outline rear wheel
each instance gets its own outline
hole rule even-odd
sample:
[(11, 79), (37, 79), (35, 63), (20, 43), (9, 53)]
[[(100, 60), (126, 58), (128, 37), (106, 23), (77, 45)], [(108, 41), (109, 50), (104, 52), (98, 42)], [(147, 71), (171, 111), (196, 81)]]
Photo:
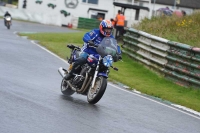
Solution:
[(97, 77), (96, 80), (94, 87), (95, 88), (90, 87), (90, 88), (87, 95), (87, 99), (89, 103), (94, 104), (98, 102), (102, 97), (106, 89), (107, 85), (107, 79), (105, 77), (99, 76), (101, 77)]
[(64, 78), (63, 79), (61, 83), (61, 92), (65, 95), (70, 96), (70, 95), (74, 94), (75, 90), (74, 92), (66, 82)]

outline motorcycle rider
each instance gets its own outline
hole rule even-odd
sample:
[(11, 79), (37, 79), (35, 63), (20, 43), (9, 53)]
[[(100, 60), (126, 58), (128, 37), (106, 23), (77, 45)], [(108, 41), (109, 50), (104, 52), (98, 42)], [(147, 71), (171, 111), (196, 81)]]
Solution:
[(5, 19), (8, 15), (9, 16), (11, 17), (11, 21), (12, 19), (11, 14), (7, 11), (6, 12), (4, 15), (4, 25), (6, 26), (6, 19)]
[[(113, 26), (111, 21), (109, 20), (102, 20), (99, 26), (99, 29), (94, 29), (91, 31), (86, 33), (83, 37), (84, 44), (82, 48), (81, 49), (81, 53), (80, 55), (75, 61), (70, 72), (63, 78), (66, 80), (68, 80), (72, 78), (73, 76), (73, 74), (75, 74), (80, 70), (81, 66), (87, 62), (88, 53), (89, 54), (97, 54), (96, 49), (88, 44), (93, 43), (91, 44), (96, 45), (100, 44), (104, 37), (109, 37), (114, 38), (112, 34)], [(118, 45), (117, 44), (118, 52), (118, 59), (114, 60), (115, 61), (122, 59), (121, 54), (120, 46)]]

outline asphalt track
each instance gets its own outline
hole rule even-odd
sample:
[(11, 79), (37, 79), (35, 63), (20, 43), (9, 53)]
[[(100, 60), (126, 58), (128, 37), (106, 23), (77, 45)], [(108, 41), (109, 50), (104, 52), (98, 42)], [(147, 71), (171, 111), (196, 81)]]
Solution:
[(13, 33), (20, 32), (76, 32), (76, 31), (61, 27), (51, 26), (33, 23), (14, 21), (10, 30), (7, 30), (3, 24), (3, 20), (0, 19), (1, 26), (0, 27), (0, 133), (200, 133), (200, 117), (194, 114), (176, 108), (166, 103), (163, 103), (139, 94), (133, 93), (111, 83), (109, 83), (106, 91), (102, 99), (95, 105), (88, 104), (86, 97), (78, 94), (75, 94), (70, 97), (63, 96), (60, 90), (61, 77), (56, 70), (61, 66), (67, 68), (67, 63), (51, 53), (42, 48), (35, 43), (18, 36)]

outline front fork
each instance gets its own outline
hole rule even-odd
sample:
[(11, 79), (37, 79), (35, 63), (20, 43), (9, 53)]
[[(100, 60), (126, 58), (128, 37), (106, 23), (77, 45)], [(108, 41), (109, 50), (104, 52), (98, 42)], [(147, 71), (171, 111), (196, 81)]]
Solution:
[(101, 58), (101, 57), (100, 55), (98, 63), (97, 64), (97, 65), (94, 76), (93, 77), (92, 84), (92, 88), (94, 88), (95, 83), (97, 75), (99, 71), (99, 66)]

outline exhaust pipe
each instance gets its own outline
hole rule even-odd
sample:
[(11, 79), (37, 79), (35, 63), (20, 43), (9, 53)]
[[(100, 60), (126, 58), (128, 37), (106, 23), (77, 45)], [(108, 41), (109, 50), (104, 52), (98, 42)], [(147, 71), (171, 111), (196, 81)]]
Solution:
[[(65, 74), (69, 72), (65, 69), (61, 67), (58, 69), (59, 74), (63, 77), (61, 78), (63, 78), (67, 75)], [(75, 89), (69, 81), (67, 81), (67, 83), (71, 88), (72, 90), (76, 92), (76, 87)]]
[(64, 78), (66, 75), (67, 70), (66, 70), (61, 67), (58, 69), (59, 74)]

